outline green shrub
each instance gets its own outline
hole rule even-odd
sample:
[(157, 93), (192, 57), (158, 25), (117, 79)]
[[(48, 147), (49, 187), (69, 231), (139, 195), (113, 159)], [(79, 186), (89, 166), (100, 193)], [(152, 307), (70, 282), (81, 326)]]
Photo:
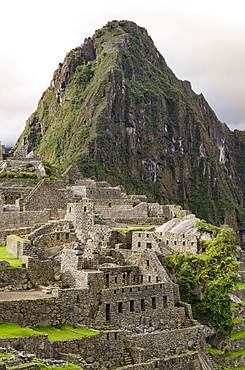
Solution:
[(228, 294), (233, 288), (236, 282), (237, 276), (237, 268), (238, 264), (235, 259), (237, 241), (235, 231), (227, 227), (216, 227), (201, 221), (196, 225), (204, 231), (209, 231), (212, 235), (212, 240), (202, 242), (203, 253), (196, 255), (189, 254), (185, 255), (177, 253), (167, 259), (167, 268), (175, 272), (178, 280), (182, 300), (192, 304), (193, 314), (195, 318), (203, 324), (210, 325), (214, 327), (219, 333), (229, 333), (233, 325), (230, 299)]

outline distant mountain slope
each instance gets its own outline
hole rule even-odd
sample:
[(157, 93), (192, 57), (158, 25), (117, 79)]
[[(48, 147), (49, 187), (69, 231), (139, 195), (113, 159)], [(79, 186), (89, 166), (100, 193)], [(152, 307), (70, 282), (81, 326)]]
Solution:
[(194, 93), (189, 82), (178, 80), (154, 45), (146, 30), (129, 21), (112, 21), (101, 29), (96, 31), (94, 36), (85, 40), (83, 45), (67, 53), (64, 61), (55, 72), (50, 86), (44, 93), (39, 102), (37, 109), (27, 121), (26, 126), (16, 145), (44, 154), (45, 159), (56, 165), (61, 172), (72, 162), (76, 162), (84, 175), (107, 180), (113, 184), (123, 184), (128, 191), (147, 194), (151, 200), (155, 199), (164, 203), (174, 202), (188, 208), (198, 216), (216, 224), (227, 222), (232, 226), (245, 221), (244, 205), (245, 179), (245, 132), (237, 131), (231, 132), (227, 126), (219, 121), (202, 94), (198, 95)]

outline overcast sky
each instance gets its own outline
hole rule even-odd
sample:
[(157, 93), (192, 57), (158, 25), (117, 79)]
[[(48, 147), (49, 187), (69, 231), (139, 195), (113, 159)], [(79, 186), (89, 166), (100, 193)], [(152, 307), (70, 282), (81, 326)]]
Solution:
[(13, 146), (24, 127), (26, 120), (36, 108), (43, 91), (49, 86), (54, 71), (63, 60), (67, 52), (73, 48), (82, 44), (85, 38), (93, 35), (95, 30), (100, 28), (112, 20), (130, 20), (147, 29), (156, 46), (178, 78), (190, 81), (195, 92), (203, 94), (221, 121), (227, 123), (230, 128), (245, 130), (245, 105), (244, 98), (245, 74), (244, 70), (245, 52), (244, 0), (235, 0), (228, 2), (217, 0), (150, 0), (68, 0), (1, 0), (0, 25), (1, 38), (0, 61), (0, 141), (7, 146)]

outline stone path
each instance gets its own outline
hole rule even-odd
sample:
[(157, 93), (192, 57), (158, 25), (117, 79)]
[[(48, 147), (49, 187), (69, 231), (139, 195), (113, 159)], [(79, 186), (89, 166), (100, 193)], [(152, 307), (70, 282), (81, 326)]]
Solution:
[(28, 299), (32, 299), (45, 298), (53, 297), (55, 296), (51, 294), (47, 294), (41, 291), (35, 290), (37, 291), (1, 291), (0, 294), (0, 301), (22, 300)]

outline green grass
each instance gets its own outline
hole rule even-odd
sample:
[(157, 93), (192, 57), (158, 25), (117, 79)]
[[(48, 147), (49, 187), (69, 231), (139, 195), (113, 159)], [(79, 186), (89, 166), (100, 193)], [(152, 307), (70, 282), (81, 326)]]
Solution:
[(5, 322), (1, 322), (0, 325), (0, 336), (1, 338), (20, 337), (25, 337), (35, 335), (39, 335), (41, 334), (29, 328), (22, 328), (17, 325), (11, 323)]
[(245, 337), (245, 330), (241, 331), (236, 333), (234, 333), (229, 336), (230, 340), (238, 339), (241, 338)]
[(209, 347), (208, 346), (207, 350), (210, 355), (222, 354), (223, 352), (215, 348)]
[[(8, 268), (23, 268), (23, 262), (18, 259), (11, 254), (6, 251), (6, 247), (4, 246), (0, 246), (0, 260), (5, 260), (9, 262), (10, 263), (10, 267)], [(6, 268), (1, 268), (1, 270), (4, 269)]]
[(71, 364), (62, 366), (58, 366), (58, 367), (56, 366), (46, 365), (43, 363), (39, 361), (36, 361), (34, 362), (39, 364), (41, 369), (44, 370), (71, 370), (80, 369), (82, 370), (79, 366)]
[(237, 318), (233, 318), (232, 320), (233, 324), (235, 324), (245, 320), (244, 318), (239, 318), (241, 317)]
[(0, 353), (0, 358), (6, 358), (12, 355), (11, 353)]
[(137, 230), (135, 231), (140, 230), (148, 230), (152, 228), (152, 226), (148, 227), (150, 226), (147, 227), (135, 226), (130, 226), (126, 228), (113, 228), (113, 230), (124, 232), (132, 231)]
[(245, 289), (245, 283), (239, 283), (241, 284), (236, 284), (235, 289)]
[(42, 333), (48, 334), (48, 340), (50, 341), (63, 340), (68, 340), (86, 337), (87, 336), (95, 336), (99, 333), (82, 328), (74, 328), (70, 326), (63, 324), (60, 329), (55, 328), (50, 326), (46, 327), (40, 326), (34, 329), (36, 332), (40, 332), (40, 334), (44, 334)]
[(32, 329), (28, 328), (21, 328), (20, 326), (10, 323), (2, 322), (0, 325), (0, 338), (20, 337), (35, 336), (39, 335), (48, 334), (48, 341), (65, 340), (69, 340), (81, 338), (88, 336), (94, 336), (99, 334), (96, 332), (81, 328), (74, 328), (70, 326), (63, 324), (60, 329), (55, 328), (50, 326), (46, 327), (41, 326)]
[(245, 349), (242, 350), (233, 352), (226, 350), (225, 353), (225, 358), (228, 359), (232, 359), (238, 357), (240, 355), (241, 355), (245, 356)]

